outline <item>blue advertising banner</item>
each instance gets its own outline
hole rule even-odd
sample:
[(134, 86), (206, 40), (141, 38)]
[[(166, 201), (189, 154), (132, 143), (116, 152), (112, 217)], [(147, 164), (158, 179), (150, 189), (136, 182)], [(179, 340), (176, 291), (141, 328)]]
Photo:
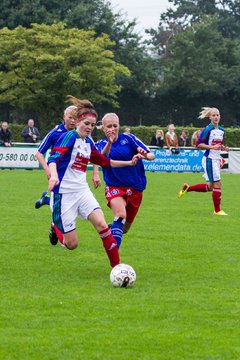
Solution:
[(172, 154), (171, 150), (159, 149), (150, 149), (155, 155), (155, 160), (151, 161), (143, 160), (145, 171), (160, 172), (203, 172), (203, 168), (201, 163), (204, 151), (198, 150), (182, 150), (184, 149), (179, 150), (179, 154)]

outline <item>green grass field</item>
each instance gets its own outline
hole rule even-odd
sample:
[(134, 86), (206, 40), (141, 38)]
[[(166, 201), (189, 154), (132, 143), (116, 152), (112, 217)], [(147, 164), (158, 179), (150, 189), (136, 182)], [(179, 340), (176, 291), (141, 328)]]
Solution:
[[(49, 206), (36, 210), (34, 206), (35, 201), (48, 184), (42, 171), (0, 170), (1, 201), (0, 206), (1, 271), (0, 276), (0, 359), (28, 359), (133, 360), (161, 360), (195, 359), (219, 360), (240, 359), (240, 328), (239, 324), (240, 308), (240, 240), (239, 229), (240, 207), (239, 175), (222, 175), (223, 187), (222, 209), (228, 213), (228, 217), (214, 217), (211, 193), (189, 193), (178, 201), (176, 193), (183, 182), (196, 183), (202, 182), (201, 174), (148, 173), (148, 185), (141, 208), (132, 229), (124, 238), (120, 253), (122, 262), (131, 264), (137, 272), (137, 280), (133, 289), (112, 288), (109, 280), (110, 266), (100, 240), (90, 223), (79, 220), (78, 229), (80, 244), (76, 250), (69, 251), (59, 246), (51, 246), (48, 239), (48, 230), (51, 222)], [(106, 206), (102, 188), (93, 191), (102, 205), (108, 221), (112, 219), (110, 211)]]

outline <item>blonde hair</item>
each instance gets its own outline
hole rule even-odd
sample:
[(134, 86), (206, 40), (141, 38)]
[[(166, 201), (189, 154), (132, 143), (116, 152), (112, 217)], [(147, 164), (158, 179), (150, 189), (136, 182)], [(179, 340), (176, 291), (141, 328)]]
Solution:
[(171, 128), (174, 130), (175, 130), (175, 127), (173, 123), (172, 123), (168, 125), (168, 131), (170, 127)]
[(79, 99), (73, 96), (69, 95), (67, 97), (67, 101), (72, 104), (76, 107), (76, 115), (78, 116), (86, 114), (92, 114), (96, 116), (97, 117), (98, 115), (94, 107), (94, 106), (89, 100), (85, 99)]
[(119, 123), (119, 118), (117, 114), (115, 113), (107, 113), (103, 116), (102, 121), (102, 125), (104, 123), (104, 119), (105, 120), (109, 117), (115, 118)]
[(68, 106), (66, 109), (65, 107), (64, 114), (65, 115), (69, 114), (68, 113), (78, 109), (77, 106), (71, 105), (72, 106)]
[(210, 114), (211, 114), (212, 110), (216, 109), (218, 110), (217, 108), (211, 107), (202, 107), (202, 109), (199, 114), (199, 118), (198, 116), (199, 119), (209, 118)]

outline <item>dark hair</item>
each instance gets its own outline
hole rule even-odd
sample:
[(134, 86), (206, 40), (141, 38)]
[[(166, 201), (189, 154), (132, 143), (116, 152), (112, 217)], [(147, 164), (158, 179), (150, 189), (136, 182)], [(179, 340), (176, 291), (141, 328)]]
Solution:
[(76, 112), (77, 116), (83, 115), (86, 113), (95, 115), (97, 117), (98, 115), (94, 107), (94, 106), (89, 100), (85, 99), (79, 99), (73, 96), (69, 95), (67, 97), (67, 101), (71, 104), (77, 107)]

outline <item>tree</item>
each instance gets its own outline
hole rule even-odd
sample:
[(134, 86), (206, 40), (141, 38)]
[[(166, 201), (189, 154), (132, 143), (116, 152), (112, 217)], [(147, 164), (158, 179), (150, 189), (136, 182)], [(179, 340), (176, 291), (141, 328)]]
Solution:
[[(239, 90), (240, 78), (239, 74), (240, 28), (239, 20), (240, 8), (240, 1), (222, 0), (169, 0), (176, 8), (167, 10), (160, 18), (158, 30), (150, 29), (149, 31), (152, 36), (152, 42), (162, 64), (162, 80), (159, 84), (156, 99), (162, 105), (161, 109), (163, 115), (173, 119), (177, 123), (183, 123), (187, 121), (194, 122), (192, 114), (196, 114), (196, 122), (199, 109), (204, 105), (219, 106), (229, 121), (228, 125), (239, 123)], [(155, 104), (158, 112), (157, 103)]]
[(129, 76), (130, 74), (127, 68), (115, 62), (111, 48), (113, 43), (106, 34), (95, 38), (94, 32), (75, 29), (66, 29), (61, 22), (52, 26), (33, 24), (29, 30), (20, 26), (12, 30), (5, 28), (0, 31), (0, 103), (7, 103), (16, 108), (37, 112), (46, 123), (50, 116), (61, 115), (65, 100), (67, 94), (73, 94), (78, 97), (88, 98), (95, 103), (110, 103), (112, 107), (116, 105), (116, 95), (119, 89), (115, 79), (119, 76)]
[[(156, 81), (159, 71), (159, 61), (151, 56), (146, 46), (142, 43), (141, 38), (135, 31), (136, 20), (130, 21), (124, 15), (121, 11), (116, 13), (112, 10), (110, 1), (104, 0), (93, 0), (89, 1), (85, 0), (5, 0), (0, 3), (0, 27), (6, 27), (13, 29), (20, 25), (29, 29), (32, 23), (46, 24), (50, 25), (61, 20), (67, 28), (76, 28), (88, 30), (91, 29), (95, 31), (94, 38), (100, 36), (105, 32), (115, 44), (112, 48), (116, 62), (125, 66), (130, 70), (131, 76), (127, 78), (124, 76), (116, 76), (116, 82), (121, 90), (118, 96), (118, 105), (116, 101), (113, 105), (120, 107), (120, 111), (124, 117), (125, 121), (131, 124), (132, 119), (138, 119), (143, 112), (142, 105), (149, 107), (150, 102), (155, 93)], [(102, 112), (113, 109), (101, 103), (96, 104)], [(151, 119), (149, 112), (145, 111)]]

